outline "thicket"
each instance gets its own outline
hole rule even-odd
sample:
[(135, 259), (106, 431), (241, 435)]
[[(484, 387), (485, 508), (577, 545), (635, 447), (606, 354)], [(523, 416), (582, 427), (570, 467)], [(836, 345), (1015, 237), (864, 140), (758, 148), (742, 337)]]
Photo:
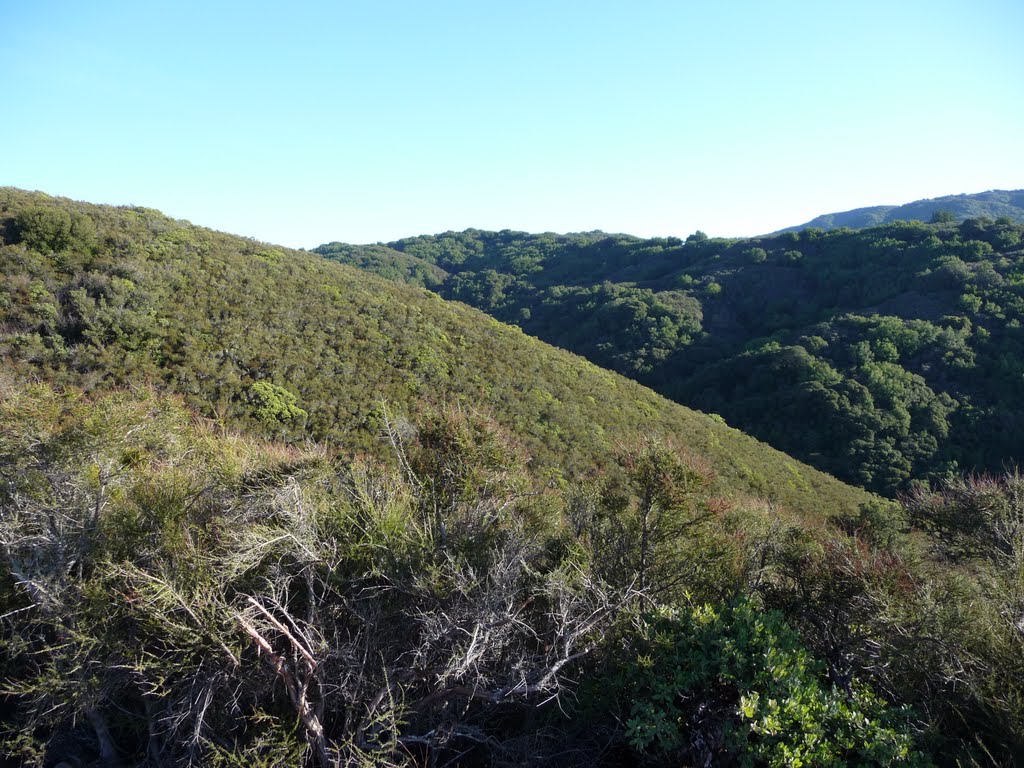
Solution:
[[(142, 389), (97, 397), (5, 382), (0, 400), (0, 616), (4, 750), (24, 764), (183, 765), (670, 765), (1010, 765), (1024, 746), (1022, 527), (1019, 478), (970, 480), (907, 500), (908, 519), (881, 502), (834, 526), (800, 520), (756, 499), (727, 501), (710, 493), (709, 469), (672, 445), (639, 437), (620, 451), (608, 471), (559, 491), (530, 475), (522, 448), (485, 415), (449, 408), (434, 412), (415, 425), (389, 413), (381, 435), (390, 459), (343, 456), (322, 446), (293, 447), (243, 436), (191, 415), (181, 403)], [(908, 538), (908, 522), (921, 523), (917, 545)]]

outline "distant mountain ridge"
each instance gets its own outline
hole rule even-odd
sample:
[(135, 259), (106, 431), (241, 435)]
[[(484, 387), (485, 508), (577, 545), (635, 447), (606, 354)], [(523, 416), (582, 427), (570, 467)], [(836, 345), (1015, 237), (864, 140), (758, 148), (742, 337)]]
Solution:
[(1024, 190), (994, 190), (973, 194), (960, 194), (920, 200), (901, 205), (880, 205), (821, 215), (804, 224), (779, 230), (773, 234), (798, 231), (811, 227), (828, 230), (844, 227), (861, 229), (901, 220), (916, 220), (929, 222), (937, 212), (948, 212), (958, 221), (978, 217), (998, 218), (1007, 217), (1018, 223), (1024, 223)]

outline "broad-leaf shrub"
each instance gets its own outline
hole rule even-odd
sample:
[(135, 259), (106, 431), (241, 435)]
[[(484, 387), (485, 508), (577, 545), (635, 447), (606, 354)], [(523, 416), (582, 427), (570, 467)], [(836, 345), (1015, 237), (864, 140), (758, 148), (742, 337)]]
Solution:
[(704, 764), (735, 760), (742, 765), (796, 766), (924, 765), (928, 762), (915, 750), (909, 711), (888, 706), (864, 685), (855, 685), (849, 694), (825, 682), (823, 665), (812, 657), (778, 612), (761, 612), (747, 599), (716, 607), (706, 604), (635, 615), (615, 684), (620, 698), (629, 703), (626, 731), (631, 745), (664, 765), (680, 759)]

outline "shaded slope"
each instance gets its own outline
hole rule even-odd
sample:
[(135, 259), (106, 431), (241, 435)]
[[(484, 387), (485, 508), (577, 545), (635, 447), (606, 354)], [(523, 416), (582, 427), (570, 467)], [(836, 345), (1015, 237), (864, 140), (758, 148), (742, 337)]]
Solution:
[(412, 415), (426, 403), (460, 403), (488, 410), (524, 443), (537, 468), (560, 466), (575, 474), (600, 466), (616, 441), (642, 432), (668, 435), (709, 461), (718, 475), (718, 492), (756, 493), (808, 512), (848, 511), (868, 497), (709, 418), (672, 404), (633, 382), (536, 341), (467, 307), (447, 304), (430, 292), (385, 281), (303, 252), (292, 251), (179, 223), (149, 209), (93, 206), (5, 188), (0, 195), (0, 226), (3, 232), (0, 343), (5, 365), (22, 375), (94, 389), (148, 382), (185, 395), (190, 406), (231, 424), (294, 441), (307, 436), (357, 450), (376, 449), (385, 408)]
[[(578, 353), (600, 365), (621, 372), (688, 406), (722, 414), (731, 424), (848, 481), (890, 494), (952, 471), (995, 471), (1024, 459), (1024, 413), (1019, 396), (1024, 367), (1024, 227), (1007, 219), (967, 219), (958, 225), (899, 222), (865, 230), (810, 230), (747, 240), (712, 239), (698, 232), (684, 241), (589, 233), (566, 235), (471, 231), (405, 239), (386, 246), (414, 263), (427, 262), (449, 275), (436, 288), (447, 298), (462, 300), (549, 342)], [(326, 257), (346, 261), (353, 247), (332, 245), (317, 249)]]

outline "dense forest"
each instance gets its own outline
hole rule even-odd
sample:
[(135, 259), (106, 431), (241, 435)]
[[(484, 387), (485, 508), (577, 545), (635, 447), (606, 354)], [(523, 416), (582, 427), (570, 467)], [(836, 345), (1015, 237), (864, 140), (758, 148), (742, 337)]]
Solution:
[(959, 222), (898, 222), (859, 231), (810, 229), (749, 240), (712, 239), (699, 232), (685, 239), (643, 239), (597, 232), (571, 235), (470, 231), (412, 238), (380, 246), (324, 245), (319, 253), (394, 279), (421, 284), (521, 327), (524, 331), (640, 381), (679, 403), (724, 417), (728, 423), (846, 481), (888, 495), (909, 489), (913, 481), (928, 481), (970, 471), (1000, 471), (1024, 456), (1021, 386), (1024, 374), (1024, 226), (1007, 219), (972, 218)]
[[(421, 287), (398, 284), (304, 253), (193, 227), (148, 209), (95, 206), (5, 188), (0, 194), (0, 749), (12, 765), (71, 766), (725, 765), (729, 766), (1010, 765), (1024, 760), (1024, 481), (1016, 473), (945, 479), (892, 502), (848, 486), (724, 425)], [(561, 247), (578, 239), (611, 264), (631, 250), (695, 255), (693, 264), (718, 263), (717, 292), (703, 276), (663, 299), (665, 333), (690, 350), (712, 326), (742, 346), (741, 318), (703, 300), (735, 290), (736, 262), (765, 264), (779, 256), (699, 237), (657, 245), (597, 235), (535, 238)], [(351, 251), (352, 257), (440, 289), (460, 275), (452, 264), (382, 246)], [(619, 282), (577, 284), (580, 325), (588, 321), (585, 294), (609, 306), (607, 333), (650, 291), (627, 276)], [(961, 226), (921, 227), (926, 237), (972, 243)], [(626, 356), (637, 372), (659, 356), (640, 344)], [(818, 235), (785, 243), (813, 262)], [(572, 294), (571, 261), (550, 272)], [(1020, 234), (1012, 225), (982, 222), (980, 232)], [(543, 310), (515, 309), (524, 324)], [(485, 233), (449, 237), (468, 246)]]

